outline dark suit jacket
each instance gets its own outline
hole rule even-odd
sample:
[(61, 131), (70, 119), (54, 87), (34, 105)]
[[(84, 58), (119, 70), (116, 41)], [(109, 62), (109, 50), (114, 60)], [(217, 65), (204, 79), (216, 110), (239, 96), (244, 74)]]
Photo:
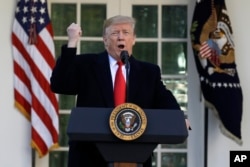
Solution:
[[(76, 56), (76, 49), (68, 48), (65, 46), (62, 47), (62, 55), (57, 61), (57, 63), (53, 71), (51, 79), (51, 88), (55, 93), (77, 95), (77, 106), (90, 107), (114, 107), (113, 90), (112, 81), (109, 63), (108, 54), (106, 51), (99, 54), (85, 54)], [(161, 76), (159, 67), (155, 65), (137, 60), (132, 56), (129, 59), (130, 64), (129, 81), (129, 102), (134, 103), (143, 108), (158, 108), (179, 109), (179, 106), (171, 92), (167, 90), (161, 81)]]
[[(62, 47), (62, 55), (58, 59), (51, 78), (51, 89), (55, 92), (60, 94), (77, 95), (77, 107), (106, 107), (110, 108), (114, 107), (113, 87), (108, 55), (109, 54), (105, 51), (99, 54), (88, 54), (76, 55), (76, 48), (68, 48), (65, 46)], [(129, 59), (130, 66), (129, 75), (129, 93), (128, 102), (136, 104), (143, 109), (180, 109), (176, 100), (170, 91), (166, 89), (161, 80), (160, 68), (156, 65), (140, 61), (131, 56)], [(102, 161), (98, 154), (91, 142), (86, 144), (82, 143), (70, 142), (69, 163), (69, 167), (80, 167), (84, 166), (99, 167), (103, 167), (105, 162)], [(143, 166), (151, 167), (151, 162), (150, 160)], [(94, 155), (95, 158), (91, 160)]]

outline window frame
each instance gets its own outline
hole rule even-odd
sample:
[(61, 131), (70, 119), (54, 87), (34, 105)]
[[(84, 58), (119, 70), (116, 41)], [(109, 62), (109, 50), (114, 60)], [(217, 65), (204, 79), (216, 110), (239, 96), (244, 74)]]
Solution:
[[(204, 166), (204, 156), (202, 156), (204, 152), (204, 146), (203, 142), (204, 140), (203, 131), (204, 127), (203, 122), (204, 124), (203, 102), (201, 95), (201, 93), (197, 87), (199, 87), (198, 78), (195, 65), (193, 58), (190, 41), (189, 40), (189, 32), (187, 38), (183, 39), (176, 39), (172, 38), (166, 39), (157, 39), (161, 37), (161, 25), (158, 25), (158, 38), (154, 39), (143, 38), (139, 38), (135, 41), (142, 42), (151, 41), (158, 42), (159, 46), (157, 48), (158, 50), (157, 63), (161, 68), (161, 55), (162, 47), (161, 43), (164, 42), (174, 41), (181, 42), (187, 42), (188, 48), (187, 49), (188, 56), (187, 65), (188, 75), (162, 75), (163, 79), (175, 78), (180, 79), (186, 79), (188, 83), (188, 111), (196, 110), (196, 112), (189, 112), (189, 118), (191, 121), (191, 125), (197, 127), (198, 125), (198, 128), (190, 133), (187, 143), (187, 149), (166, 149), (160, 148), (160, 144), (155, 150), (157, 152), (186, 152), (188, 159), (188, 166)], [(110, 17), (116, 14), (132, 15), (132, 5), (136, 4), (139, 5), (157, 5), (159, 10), (158, 11), (158, 24), (161, 24), (161, 4), (175, 5), (179, 4), (183, 5), (187, 5), (188, 9), (188, 30), (191, 23), (192, 12), (195, 4), (193, 0), (157, 0), (153, 1), (137, 0), (130, 1), (126, 0), (82, 0), (48, 0), (48, 9), (51, 14), (51, 3), (77, 3), (77, 22), (80, 22), (80, 6), (82, 3), (91, 4), (89, 3), (103, 4), (103, 3), (107, 4), (107, 17)], [(35, 154), (35, 167), (49, 167), (49, 157), (47, 154), (44, 158), (39, 158), (37, 154)], [(80, 40), (102, 40), (102, 37), (97, 39), (93, 37), (85, 37)], [(53, 151), (67, 151), (69, 147), (61, 147)], [(60, 110), (59, 114), (70, 114), (70, 110)], [(67, 40), (67, 37), (63, 36), (61, 37), (55, 37), (54, 40)], [(78, 49), (76, 53), (80, 53), (80, 49)], [(157, 156), (159, 162), (161, 157)], [(200, 156), (199, 160), (195, 159)], [(201, 112), (197, 114), (197, 110)], [(78, 47), (81, 45), (78, 43)]]

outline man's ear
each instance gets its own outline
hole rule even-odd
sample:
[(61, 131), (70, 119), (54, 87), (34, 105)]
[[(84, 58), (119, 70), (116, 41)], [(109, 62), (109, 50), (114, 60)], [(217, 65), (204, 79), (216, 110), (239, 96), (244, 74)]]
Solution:
[(103, 41), (105, 46), (107, 45), (107, 39), (104, 35), (103, 37)]
[(133, 45), (135, 45), (136, 41), (136, 35), (134, 35)]

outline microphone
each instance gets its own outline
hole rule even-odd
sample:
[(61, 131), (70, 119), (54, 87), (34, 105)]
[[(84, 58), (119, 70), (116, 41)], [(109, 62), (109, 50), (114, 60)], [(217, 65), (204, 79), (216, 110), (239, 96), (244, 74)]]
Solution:
[(123, 50), (120, 55), (121, 60), (125, 65), (127, 63), (129, 56), (128, 51), (124, 50)]
[(128, 101), (129, 97), (129, 71), (130, 67), (129, 60), (128, 62), (129, 56), (128, 51), (124, 50), (123, 50), (120, 55), (121, 61), (125, 64), (126, 74), (126, 102), (130, 102)]

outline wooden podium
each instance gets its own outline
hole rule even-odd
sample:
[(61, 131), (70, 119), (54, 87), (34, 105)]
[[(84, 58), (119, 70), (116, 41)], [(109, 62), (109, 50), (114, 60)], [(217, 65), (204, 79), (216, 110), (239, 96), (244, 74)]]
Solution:
[(113, 109), (111, 108), (83, 108), (73, 108), (70, 117), (67, 132), (70, 140), (81, 141), (90, 141), (96, 143), (96, 146), (107, 162), (107, 167), (142, 167), (142, 165), (152, 153), (158, 144), (177, 144), (182, 143), (186, 140), (188, 136), (188, 132), (186, 127), (184, 114), (182, 110), (145, 109), (144, 111), (146, 115), (147, 119), (147, 126), (143, 134), (138, 138), (132, 141), (125, 141), (118, 138), (113, 134), (109, 125), (109, 121), (110, 115)]

